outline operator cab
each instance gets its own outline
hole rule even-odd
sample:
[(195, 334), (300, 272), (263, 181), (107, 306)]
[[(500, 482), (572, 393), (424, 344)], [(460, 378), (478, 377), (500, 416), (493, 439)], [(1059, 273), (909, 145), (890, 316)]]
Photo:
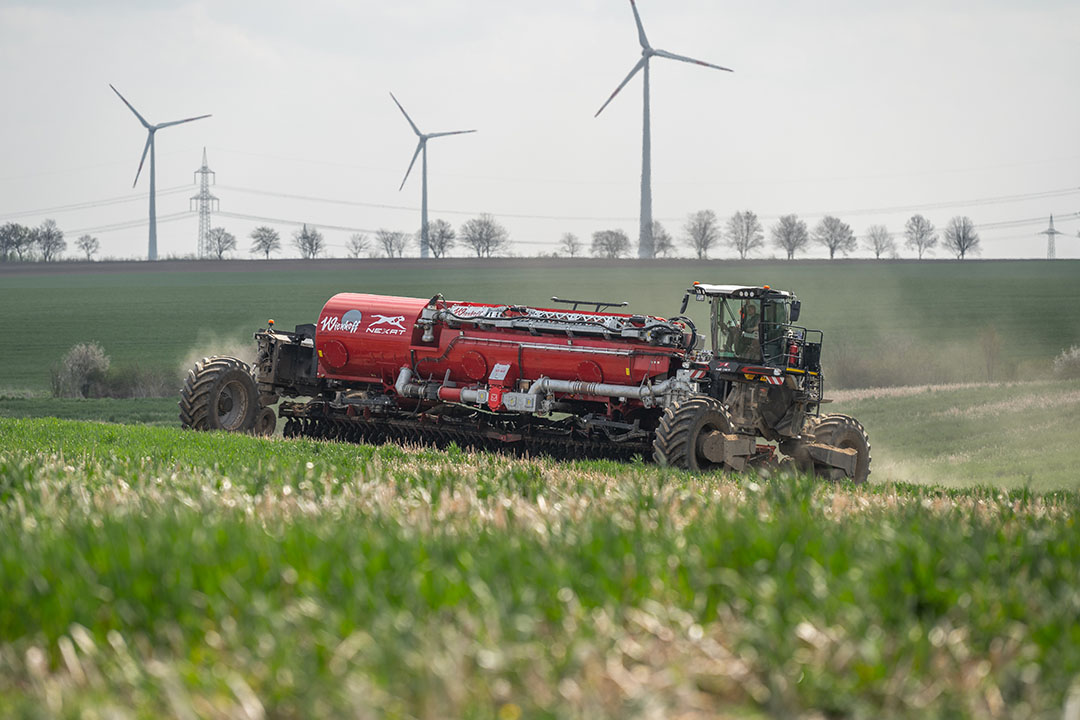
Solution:
[[(686, 291), (680, 313), (684, 312), (692, 296), (697, 302), (710, 302), (710, 323), (711, 354), (715, 360), (732, 360), (776, 367), (795, 368), (814, 372), (819, 371), (821, 332), (794, 325), (800, 316), (801, 303), (793, 293), (761, 286), (718, 285), (696, 283)], [(814, 342), (808, 341), (809, 334)]]

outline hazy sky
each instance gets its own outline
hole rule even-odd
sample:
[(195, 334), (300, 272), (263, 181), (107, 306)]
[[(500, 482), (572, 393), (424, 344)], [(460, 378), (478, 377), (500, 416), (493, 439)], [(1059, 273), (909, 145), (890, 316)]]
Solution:
[[(107, 87), (111, 82), (153, 123), (213, 112), (213, 117), (157, 133), (159, 255), (186, 255), (196, 250), (197, 216), (187, 211), (204, 145), (217, 178), (221, 212), (213, 221), (237, 235), (245, 258), (252, 227), (270, 223), (288, 237), (300, 221), (322, 227), (334, 255), (343, 255), (350, 229), (415, 231), (420, 225), (420, 166), (398, 192), (417, 140), (387, 93), (393, 91), (423, 131), (478, 129), (476, 134), (432, 140), (429, 145), (430, 216), (458, 225), (476, 213), (491, 212), (510, 230), (517, 255), (551, 252), (565, 231), (587, 238), (596, 230), (622, 227), (636, 244), (641, 160), (642, 84), (636, 77), (598, 119), (592, 116), (641, 55), (628, 0), (315, 1), (309, 2), (0, 1), (0, 222), (56, 219), (71, 241), (84, 229), (99, 237), (104, 256), (145, 255), (148, 173), (131, 189), (146, 131)], [(812, 227), (824, 213), (836, 213), (861, 235), (869, 224), (884, 223), (898, 236), (911, 213), (921, 211), (940, 228), (957, 213), (971, 216), (982, 234), (984, 257), (1045, 257), (1046, 216), (1057, 215), (1059, 257), (1080, 257), (1080, 2), (1069, 1), (874, 2), (731, 2), (715, 0), (639, 0), (639, 9), (652, 46), (734, 68), (734, 75), (657, 58), (651, 62), (654, 216), (679, 238), (688, 213), (708, 207), (722, 217), (751, 208), (769, 227), (780, 214), (799, 213)]]

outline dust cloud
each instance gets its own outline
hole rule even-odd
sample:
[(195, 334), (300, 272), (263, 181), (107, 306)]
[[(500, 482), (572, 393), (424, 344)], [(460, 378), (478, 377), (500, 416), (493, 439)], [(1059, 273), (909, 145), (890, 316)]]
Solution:
[(234, 357), (250, 365), (254, 363), (256, 356), (256, 346), (250, 330), (246, 330), (224, 335), (207, 331), (201, 331), (192, 347), (186, 352), (178, 368), (181, 377), (186, 376), (187, 372), (199, 361), (205, 358), (215, 356), (229, 356)]

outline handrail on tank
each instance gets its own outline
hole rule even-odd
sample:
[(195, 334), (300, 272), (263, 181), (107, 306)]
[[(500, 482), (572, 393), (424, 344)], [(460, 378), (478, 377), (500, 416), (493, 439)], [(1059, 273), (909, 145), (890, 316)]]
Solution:
[(550, 301), (560, 303), (573, 304), (572, 310), (576, 311), (579, 305), (595, 305), (595, 312), (600, 312), (601, 308), (612, 307), (625, 307), (629, 304), (628, 301), (616, 302), (612, 302), (588, 300), (581, 300), (561, 299), (556, 296), (552, 296)]

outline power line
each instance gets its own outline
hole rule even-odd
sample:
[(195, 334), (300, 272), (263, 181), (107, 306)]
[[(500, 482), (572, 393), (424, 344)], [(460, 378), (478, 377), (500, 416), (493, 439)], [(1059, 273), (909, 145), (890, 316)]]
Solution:
[[(76, 235), (98, 233), (104, 233), (121, 230), (147, 226), (150, 220), (144, 219), (125, 221), (112, 224), (66, 231), (70, 235)], [(193, 216), (190, 211), (186, 211), (157, 217), (157, 222), (170, 222)]]
[[(1064, 188), (1030, 193), (996, 196), (969, 200), (838, 211), (796, 213), (802, 217), (816, 218), (832, 215), (853, 216), (886, 214), (911, 211), (1000, 204), (1061, 197), (1080, 192), (1080, 188)], [(373, 203), (278, 192), (233, 186), (218, 186), (220, 189), (278, 198), (345, 206), (417, 212), (418, 207)], [(564, 216), (493, 212), (487, 213), (499, 218), (560, 221), (627, 222), (637, 220), (637, 217), (617, 216)], [(440, 214), (470, 216), (485, 214), (481, 211), (444, 210), (432, 210)], [(780, 215), (761, 216), (761, 220), (778, 220)], [(665, 222), (679, 222), (683, 218), (658, 218)]]
[[(976, 229), (1012, 228), (1035, 224), (1040, 224), (1046, 221), (1046, 215), (1039, 216), (1041, 217), (990, 223), (976, 224)], [(1059, 220), (1076, 218), (1080, 217), (1080, 213), (1064, 213), (1066, 214), (1053, 213)]]
[[(280, 224), (300, 227), (305, 225), (322, 230), (332, 230), (357, 233), (377, 234), (377, 230), (313, 222), (309, 220), (305, 221), (269, 217), (249, 214), (235, 213), (220, 210), (217, 215), (222, 217)], [(512, 244), (519, 245), (548, 245), (557, 244), (557, 241), (512, 240)], [(344, 245), (332, 243), (327, 244), (339, 247), (344, 247)]]
[(223, 211), (218, 211), (217, 215), (223, 217), (296, 226), (310, 225), (315, 228), (335, 230), (349, 232), (369, 233), (373, 234), (378, 231), (368, 229), (353, 227), (318, 223), (310, 221), (306, 221), (286, 219)]
[[(104, 199), (37, 209), (4, 214), (0, 213), (0, 218), (7, 219), (12, 219), (41, 214), (53, 214), (93, 208), (142, 200), (146, 200), (147, 197), (145, 193), (120, 196)], [(187, 190), (189, 186), (178, 186), (158, 191), (158, 196), (175, 194)]]
[[(803, 177), (799, 178), (740, 178), (727, 180), (714, 177), (680, 180), (659, 180), (656, 185), (728, 185), (811, 184), (831, 182), (931, 176), (995, 170), (1080, 160), (1080, 155), (1074, 155), (1043, 159), (969, 167), (885, 173), (876, 173), (868, 175)], [(441, 172), (437, 176), (495, 182), (515, 182), (536, 184), (597, 185), (638, 185), (639, 178), (621, 180), (579, 177), (567, 178), (474, 175), (465, 173)], [(216, 151), (288, 162), (343, 168), (368, 172), (395, 173), (398, 169), (308, 158), (300, 158), (219, 147), (211, 147)]]
[[(1066, 196), (1076, 193), (1080, 193), (1080, 188), (1066, 188), (1062, 189), (1022, 194), (998, 196), (964, 201), (950, 201), (912, 205), (841, 211), (826, 214), (851, 216), (885, 214), (922, 210), (929, 210), (958, 207), (1004, 204), (1039, 199), (1046, 199)], [(823, 213), (806, 213), (807, 216), (819, 216)]]
[[(875, 215), (956, 207), (993, 205), (1063, 197), (1080, 192), (1080, 188), (1072, 187), (1028, 193), (994, 196), (974, 199), (857, 209), (805, 212), (794, 213), (801, 217), (818, 218), (828, 215), (851, 216)], [(366, 202), (263, 190), (236, 186), (220, 185), (219, 189), (262, 196), (344, 206), (411, 212), (417, 212), (418, 208), (413, 206)], [(145, 194), (133, 194), (78, 203), (0, 214), (3, 219), (15, 219), (35, 215), (61, 213), (138, 201), (145, 198)], [(532, 220), (594, 222), (631, 222), (638, 218), (626, 216), (585, 216), (495, 212), (490, 214), (499, 218)], [(460, 216), (477, 216), (484, 211), (443, 209), (433, 211), (442, 214)], [(166, 196), (185, 191), (188, 186), (176, 186), (158, 191), (158, 196)], [(779, 219), (780, 215), (764, 215), (759, 218), (766, 221)], [(665, 217), (659, 219), (665, 222), (680, 222), (683, 218)]]

